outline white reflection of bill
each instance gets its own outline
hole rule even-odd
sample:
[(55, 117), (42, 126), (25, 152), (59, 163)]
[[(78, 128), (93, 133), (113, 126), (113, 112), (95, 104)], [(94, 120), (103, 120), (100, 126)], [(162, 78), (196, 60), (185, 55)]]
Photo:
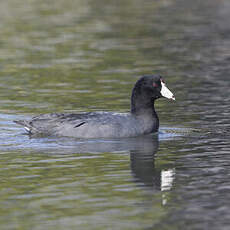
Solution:
[[(161, 173), (161, 191), (164, 192), (171, 190), (175, 176), (175, 169), (173, 168), (174, 169), (162, 170)], [(167, 203), (167, 197), (165, 193), (163, 193), (162, 196), (162, 205), (166, 205)]]

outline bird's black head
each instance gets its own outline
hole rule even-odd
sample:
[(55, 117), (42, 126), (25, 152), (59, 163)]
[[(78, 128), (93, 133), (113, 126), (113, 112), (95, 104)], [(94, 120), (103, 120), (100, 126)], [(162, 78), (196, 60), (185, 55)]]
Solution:
[(175, 98), (171, 91), (167, 88), (163, 79), (160, 75), (147, 75), (142, 77), (136, 82), (136, 83), (133, 89), (132, 94), (131, 111), (134, 112), (137, 110), (152, 108), (153, 106), (154, 100), (163, 97), (170, 99), (175, 100)]

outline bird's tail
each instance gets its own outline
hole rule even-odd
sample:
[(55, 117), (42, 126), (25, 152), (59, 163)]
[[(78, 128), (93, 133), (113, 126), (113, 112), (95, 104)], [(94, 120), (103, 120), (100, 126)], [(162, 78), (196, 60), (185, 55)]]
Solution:
[(15, 123), (20, 125), (24, 127), (24, 128), (27, 132), (31, 132), (31, 126), (28, 121), (24, 120), (14, 120)]

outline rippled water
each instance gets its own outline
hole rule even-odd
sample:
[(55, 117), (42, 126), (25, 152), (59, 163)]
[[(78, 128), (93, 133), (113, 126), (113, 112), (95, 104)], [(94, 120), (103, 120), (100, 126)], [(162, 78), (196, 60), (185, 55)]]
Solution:
[[(1, 182), (0, 197), (0, 229), (124, 229), (229, 229), (230, 217), (230, 143), (229, 79), (230, 71), (230, 28), (229, 24), (230, 4), (228, 0), (186, 1), (179, 0), (145, 1), (132, 0), (120, 1), (101, 0), (97, 1), (87, 0), (27, 1), (8, 0), (0, 2), (0, 157), (0, 178)], [(177, 101), (173, 102), (161, 99), (156, 103), (161, 124), (159, 133), (143, 137), (120, 139), (78, 140), (71, 138), (31, 138), (25, 134), (22, 128), (12, 122), (16, 119), (28, 118), (35, 114), (62, 111), (68, 112), (93, 111), (103, 110), (125, 112), (129, 110), (130, 98), (132, 86), (139, 76), (155, 72), (164, 75), (168, 86), (175, 94)]]

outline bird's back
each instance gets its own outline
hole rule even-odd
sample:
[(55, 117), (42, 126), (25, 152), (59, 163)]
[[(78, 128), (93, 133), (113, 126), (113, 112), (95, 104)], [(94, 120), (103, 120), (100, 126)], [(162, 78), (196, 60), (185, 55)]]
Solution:
[(128, 137), (140, 135), (146, 133), (146, 131), (141, 121), (137, 119), (130, 114), (123, 113), (101, 112), (89, 112), (91, 113), (69, 114), (64, 113), (60, 114), (55, 113), (40, 115), (32, 118), (31, 120), (26, 120), (14, 121), (17, 123), (24, 126), (27, 132), (33, 135), (66, 136), (70, 136), (80, 138), (87, 138), (110, 137)]

